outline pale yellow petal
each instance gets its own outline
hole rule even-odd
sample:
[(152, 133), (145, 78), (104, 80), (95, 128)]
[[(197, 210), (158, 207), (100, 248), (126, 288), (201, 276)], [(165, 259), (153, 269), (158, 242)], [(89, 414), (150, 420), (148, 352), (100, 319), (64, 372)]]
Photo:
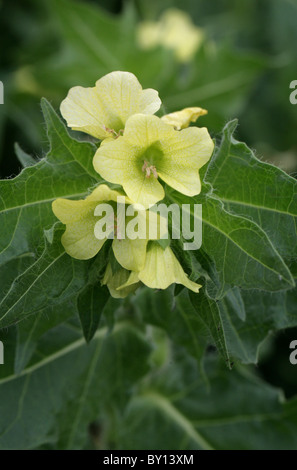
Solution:
[(123, 137), (119, 138), (100, 147), (97, 151), (94, 157), (93, 164), (96, 171), (106, 180), (112, 183), (121, 184), (129, 198), (134, 202), (142, 204), (146, 209), (150, 204), (154, 204), (164, 198), (165, 194), (162, 186), (155, 177), (147, 178), (145, 172), (142, 171), (143, 161), (138, 158), (142, 155), (139, 155), (143, 150)]
[(143, 239), (139, 239), (131, 240), (127, 238), (121, 240), (117, 239), (114, 240), (112, 246), (115, 257), (120, 265), (124, 268), (128, 270), (139, 271), (144, 267), (146, 254), (146, 249), (148, 240)]
[(89, 259), (96, 255), (104, 244), (105, 240), (98, 240), (94, 234), (94, 226), (96, 222), (96, 218), (94, 216), (94, 210), (97, 204), (96, 202), (74, 201), (63, 199), (58, 199), (53, 202), (52, 208), (55, 214), (62, 222), (66, 224), (66, 230), (62, 236), (61, 241), (67, 253), (71, 256), (77, 259)]
[(85, 199), (88, 201), (96, 201), (100, 202), (107, 201), (112, 201), (117, 202), (119, 197), (124, 198), (125, 203), (129, 204), (133, 202), (125, 195), (123, 193), (116, 190), (112, 189), (108, 186), (106, 184), (102, 184), (98, 186), (93, 190), (93, 192)]
[(164, 251), (158, 243), (152, 243), (148, 249), (144, 268), (139, 272), (132, 272), (126, 282), (122, 284), (121, 288), (125, 288), (134, 285), (139, 281), (151, 288), (158, 289), (165, 289), (174, 283), (180, 284), (197, 293), (202, 286), (190, 280), (183, 270), (180, 264), (172, 251), (168, 246)]
[(124, 269), (119, 269), (113, 274), (112, 269), (110, 263), (108, 263), (103, 280), (102, 281), (102, 285), (107, 285), (107, 286), (112, 297), (117, 298), (124, 298), (128, 296), (128, 295), (136, 290), (139, 284), (134, 284), (134, 285), (121, 288), (121, 285), (125, 283), (129, 279), (130, 272)]
[(149, 287), (159, 289), (165, 289), (170, 285), (174, 283), (181, 284), (194, 292), (198, 292), (201, 286), (189, 280), (189, 279), (183, 270), (180, 264), (170, 248), (168, 247), (163, 250), (158, 243), (153, 243), (149, 248), (147, 252), (146, 261), (144, 269), (138, 273), (139, 280)]
[(82, 131), (100, 139), (111, 138), (117, 137), (119, 131), (123, 130), (127, 119), (132, 115), (136, 113), (154, 113), (160, 108), (161, 102), (158, 96), (158, 91), (151, 89), (143, 90), (137, 79), (132, 73), (118, 71), (107, 74), (97, 81), (95, 87), (84, 88), (79, 86), (71, 88), (65, 100), (61, 104), (61, 113), (67, 122), (68, 126), (75, 130)]
[(143, 172), (142, 173), (138, 172), (134, 177), (134, 180), (130, 179), (123, 184), (123, 186), (130, 199), (137, 203), (142, 204), (146, 209), (152, 204), (154, 204), (160, 201), (164, 198), (165, 194), (164, 190), (161, 184), (153, 177), (147, 178)]
[(79, 86), (77, 86), (70, 89), (66, 98), (62, 102), (60, 108), (61, 113), (70, 128), (77, 131), (81, 131), (91, 135), (98, 139), (102, 139), (112, 136), (105, 128), (110, 126), (110, 120), (102, 105), (99, 94), (98, 96), (96, 87), (90, 87), (86, 88)]
[[(142, 151), (147, 151), (153, 144), (158, 144), (161, 150), (161, 145), (160, 140), (165, 140), (171, 137), (173, 131), (172, 127), (164, 123), (161, 119), (156, 116), (151, 115), (135, 114), (129, 118), (126, 124), (124, 135), (126, 141), (131, 143), (133, 146), (137, 146), (140, 149), (145, 149)], [(155, 147), (155, 152), (159, 151)]]
[(199, 107), (192, 107), (190, 108), (184, 108), (183, 110), (175, 112), (162, 116), (161, 120), (167, 124), (173, 126), (176, 130), (180, 130), (188, 127), (191, 122), (196, 122), (199, 117), (207, 114), (207, 110)]
[(140, 23), (137, 29), (137, 41), (140, 46), (144, 49), (150, 49), (155, 47), (159, 45), (162, 33), (161, 26), (158, 22), (145, 21)]
[[(155, 90), (150, 88), (148, 89), (142, 90), (139, 100), (138, 110), (134, 113), (152, 114), (156, 113), (160, 108), (161, 104), (161, 101), (158, 96), (158, 92)], [(129, 117), (128, 115), (126, 121)]]
[(69, 200), (60, 198), (54, 201), (52, 205), (53, 212), (60, 221), (66, 225), (66, 230), (62, 236), (61, 241), (67, 253), (71, 256), (78, 259), (89, 259), (96, 255), (106, 240), (98, 240), (95, 236), (94, 231), (95, 225), (99, 218), (94, 215), (95, 208), (101, 203), (111, 201), (117, 201), (117, 197), (123, 195), (119, 192), (111, 189), (106, 185), (102, 184), (97, 187), (92, 193), (83, 200)]
[(137, 30), (137, 40), (140, 46), (144, 49), (151, 49), (158, 46), (162, 46), (173, 51), (177, 60), (181, 62), (187, 62), (191, 60), (203, 41), (204, 37), (204, 33), (202, 29), (193, 24), (191, 17), (185, 12), (175, 8), (171, 8), (166, 10), (161, 16), (159, 21), (153, 22), (141, 22)]
[[(159, 181), (160, 178), (175, 189), (189, 196), (199, 194), (201, 187), (198, 171), (211, 157), (214, 145), (206, 128), (198, 128), (194, 127), (178, 131), (155, 116), (149, 115), (135, 114), (128, 119), (123, 136), (100, 147), (96, 152), (93, 163), (95, 169), (102, 177), (108, 181), (122, 185), (126, 193), (133, 202), (140, 203), (147, 207), (158, 202), (164, 198), (164, 190)], [(147, 175), (145, 167), (152, 168)]]
[(132, 271), (129, 276), (127, 280), (121, 284), (118, 290), (123, 289), (125, 289), (131, 286), (139, 285), (140, 281), (138, 275), (138, 273)]
[(199, 128), (193, 127), (179, 131), (174, 131), (171, 139), (165, 142), (163, 146), (164, 150), (164, 156), (157, 168), (158, 174), (163, 181), (178, 191), (189, 196), (193, 196), (199, 194), (201, 190), (201, 184), (198, 171), (204, 164), (208, 162), (213, 152), (214, 144), (206, 128)]
[(194, 25), (189, 15), (184, 11), (173, 8), (165, 11), (161, 18), (162, 30), (162, 35), (160, 42), (163, 46), (173, 50), (177, 59), (182, 62), (187, 62), (191, 60), (202, 43), (204, 36), (202, 29)]
[[(158, 176), (169, 185), (181, 193), (191, 196), (201, 193), (201, 185), (198, 171), (210, 158), (213, 152), (214, 144), (206, 128), (198, 128), (194, 127), (182, 130), (178, 132), (155, 116), (147, 116), (135, 115), (128, 120), (124, 136), (130, 143), (140, 147), (142, 142), (145, 149), (141, 160), (141, 164), (145, 158), (154, 162)], [(136, 197), (135, 193), (129, 194), (132, 199)], [(149, 181), (154, 180), (151, 177)]]

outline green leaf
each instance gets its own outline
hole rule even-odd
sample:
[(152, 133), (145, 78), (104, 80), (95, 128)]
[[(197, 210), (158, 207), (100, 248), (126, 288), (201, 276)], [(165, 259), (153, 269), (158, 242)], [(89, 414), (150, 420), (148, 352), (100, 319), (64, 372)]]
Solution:
[(198, 314), (207, 324), (212, 334), (213, 342), (221, 354), (223, 345), (223, 356), (230, 366), (230, 357), (234, 360), (249, 364), (258, 362), (260, 347), (269, 334), (283, 329), (297, 326), (296, 300), (297, 296), (297, 288), (284, 292), (272, 293), (255, 290), (247, 291), (234, 288), (227, 292), (225, 296), (219, 300), (215, 301), (207, 296), (190, 294), (191, 301)]
[(18, 143), (17, 144), (16, 142), (14, 147), (16, 155), (23, 168), (33, 165), (36, 163), (36, 160), (30, 155), (23, 150)]
[(143, 289), (139, 292), (131, 299), (135, 310), (145, 323), (158, 327), (164, 330), (172, 341), (176, 344), (184, 347), (190, 355), (196, 359), (202, 370), (202, 361), (204, 354), (205, 348), (210, 338), (210, 334), (203, 321), (196, 313), (189, 300), (188, 294), (187, 290), (183, 290), (177, 297), (173, 297), (173, 292), (173, 286), (164, 291), (155, 292), (149, 289)]
[[(236, 286), (247, 289), (256, 287), (263, 290), (276, 291), (289, 288), (294, 286), (294, 281), (288, 268), (265, 232), (254, 222), (247, 218), (227, 211), (223, 206), (222, 202), (208, 194), (192, 198), (186, 197), (172, 191), (167, 196), (170, 200), (179, 204), (189, 204), (191, 216), (194, 220), (194, 203), (202, 204), (202, 215), (203, 227), (201, 251), (205, 252), (214, 263), (218, 274), (221, 286), (217, 296), (222, 296), (230, 286)], [(198, 255), (194, 252), (193, 256), (200, 256), (198, 251)]]
[(227, 367), (231, 368), (231, 362), (229, 354), (229, 350), (227, 344), (226, 337), (225, 328), (218, 304), (218, 302), (211, 299), (200, 290), (199, 294), (193, 294), (192, 291), (189, 295), (191, 302), (200, 318), (205, 325), (209, 331), (213, 341), (226, 363)]
[(42, 310), (46, 307), (57, 305), (72, 297), (75, 297), (84, 286), (88, 279), (88, 271), (89, 263), (73, 259), (65, 252), (60, 240), (63, 229), (59, 228), (56, 232), (52, 245), (45, 241), (45, 246), (43, 251), (39, 258), (14, 280), (10, 288), (0, 303), (0, 328), (6, 327)]
[(79, 294), (77, 302), (77, 306), (81, 323), (83, 330), (84, 336), (87, 342), (90, 342), (94, 335), (96, 331), (99, 324), (103, 309), (106, 303), (110, 296), (109, 292), (106, 286), (100, 286), (98, 282), (97, 285), (87, 285), (85, 289)]
[[(38, 352), (19, 376), (9, 375), (0, 379), (0, 449), (30, 449), (48, 445), (60, 449), (82, 449), (88, 440), (88, 426), (107, 407), (116, 402), (118, 409), (125, 405), (135, 382), (149, 370), (147, 361), (150, 349), (142, 334), (130, 324), (120, 322), (109, 335), (106, 328), (97, 331), (91, 343), (87, 345), (81, 336), (80, 329), (68, 324), (55, 328), (44, 336), (38, 347)], [(7, 356), (10, 351), (7, 344)]]
[(68, 300), (52, 307), (46, 307), (38, 313), (28, 317), (17, 325), (16, 330), (17, 328), (16, 346), (14, 362), (14, 371), (16, 375), (20, 374), (27, 365), (36, 349), (39, 340), (47, 331), (64, 322), (74, 314), (75, 306), (72, 300)]
[(235, 214), (246, 217), (252, 220), (264, 230), (270, 239), (274, 247), (285, 260), (297, 276), (297, 232), (296, 228), (297, 218), (297, 181), (278, 168), (258, 160), (246, 144), (237, 141), (234, 137), (234, 132), (236, 128), (236, 121), (232, 121), (225, 126), (221, 143), (209, 165), (204, 180), (212, 185), (214, 194), (223, 202), (226, 210)]
[(124, 419), (118, 421), (119, 438), (116, 448), (125, 450), (152, 449), (183, 450), (216, 449), (241, 450), (296, 449), (297, 415), (297, 400), (285, 401), (278, 390), (268, 385), (252, 374), (240, 369), (227, 372), (224, 366), (210, 356), (206, 362), (206, 371), (209, 382), (209, 388), (204, 384), (194, 361), (180, 354), (173, 357), (167, 367), (153, 377), (131, 401), (125, 412)]
[(275, 331), (291, 327), (297, 326), (296, 301), (297, 291), (295, 289), (290, 291), (278, 293), (269, 293), (257, 291), (241, 291), (241, 296), (246, 314), (246, 318), (244, 321), (238, 317), (236, 309), (230, 303), (229, 294), (219, 302), (221, 314), (224, 319), (226, 339), (228, 348), (232, 356), (237, 358), (244, 363), (258, 363), (259, 351), (261, 345), (268, 335)]
[(75, 198), (82, 198), (88, 194), (88, 189), (99, 181), (99, 177), (95, 172), (92, 166), (92, 159), (96, 149), (93, 144), (80, 142), (71, 139), (64, 125), (47, 100), (42, 100), (42, 107), (47, 127), (48, 136), (51, 147), (47, 157), (39, 161), (36, 165), (25, 168), (14, 180), (4, 180), (0, 182), (0, 221), (2, 228), (0, 243), (0, 264), (25, 252), (35, 252), (40, 243), (44, 229), (50, 228), (56, 220), (51, 208), (52, 201), (58, 197)]

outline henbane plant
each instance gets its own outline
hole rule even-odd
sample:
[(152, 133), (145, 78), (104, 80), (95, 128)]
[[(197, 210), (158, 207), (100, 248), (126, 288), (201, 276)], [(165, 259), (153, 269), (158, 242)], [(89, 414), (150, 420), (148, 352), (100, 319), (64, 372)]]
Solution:
[[(42, 104), (50, 147), (45, 157), (27, 165), (16, 178), (0, 181), (0, 262), (1, 278), (0, 327), (8, 366), (0, 371), (0, 399), (11, 399), (11, 410), (20, 410), (15, 424), (2, 412), (0, 423), (8, 431), (0, 435), (0, 448), (18, 432), (17, 425), (26, 421), (26, 407), (34, 407), (32, 431), (22, 446), (30, 448), (60, 442), (63, 448), (82, 448), (83, 432), (91, 421), (115, 408), (120, 420), (115, 426), (125, 428), (122, 438), (118, 433), (117, 447), (125, 447), (126, 428), (134, 418), (150, 419), (156, 412), (161, 424), (168, 425), (168, 418), (178, 417), (178, 425), (187, 423), (172, 445), (182, 446), (189, 427), (192, 433), (187, 448), (214, 448), (222, 446), (212, 425), (207, 440), (193, 410), (193, 404), (209, 409), (209, 394), (201, 391), (216, 367), (226, 386), (226, 403), (233, 403), (234, 388), (248, 388), (255, 411), (251, 415), (264, 436), (268, 426), (276, 428), (289, 404), (280, 402), (262, 385), (255, 389), (254, 379), (244, 378), (239, 369), (229, 373), (226, 366), (257, 363), (260, 345), (271, 331), (297, 325), (296, 311), (297, 239), (296, 235), (297, 181), (279, 169), (258, 160), (247, 146), (235, 138), (236, 120), (227, 124), (215, 143), (206, 128), (194, 124), (207, 121), (206, 111), (195, 102), (191, 107), (161, 115), (158, 91), (142, 88), (135, 76), (126, 72), (113, 72), (99, 79), (95, 87), (71, 89), (60, 108), (67, 125), (44, 98)], [(169, 209), (174, 205), (195, 224), (201, 215), (195, 208), (202, 205), (202, 243), (198, 249), (186, 250), (187, 233), (182, 231)], [(206, 346), (213, 343), (222, 359), (222, 367), (204, 359)], [(278, 420), (267, 423), (261, 418), (263, 400), (273, 411), (277, 402)], [(49, 376), (61, 391), (61, 405), (54, 402), (47, 385)], [(36, 382), (46, 405), (29, 401), (36, 393)], [(60, 418), (61, 410), (69, 406), (67, 431)], [(160, 202), (169, 211), (168, 219), (164, 226), (164, 213), (155, 210)], [(237, 436), (237, 407), (231, 425)], [(173, 404), (167, 398), (168, 393), (175, 397), (185, 397)], [(48, 414), (43, 418), (44, 428), (40, 430), (40, 410)], [(54, 338), (53, 351), (48, 348), (49, 336)], [(265, 398), (257, 404), (258, 390)], [(72, 412), (80, 426), (73, 427)], [(17, 148), (20, 159), (24, 162), (24, 152)], [(194, 377), (191, 385), (186, 376), (189, 372)], [(53, 425), (60, 429), (53, 438)], [(162, 433), (154, 428), (160, 440)], [(82, 404), (81, 396), (89, 396)]]
[[(61, 105), (61, 112), (70, 127), (75, 130), (83, 131), (101, 139), (101, 144), (95, 154), (93, 161), (94, 168), (105, 181), (121, 185), (130, 204), (142, 204), (146, 210), (165, 197), (166, 189), (158, 180), (159, 178), (172, 187), (184, 194), (192, 196), (200, 193), (201, 187), (198, 171), (211, 157), (214, 145), (206, 128), (184, 128), (206, 112), (200, 108), (189, 108), (174, 115), (165, 116), (161, 119), (151, 114), (158, 110), (161, 103), (156, 90), (143, 90), (133, 74), (125, 72), (113, 72), (98, 80), (95, 88), (74, 87)], [(183, 284), (197, 293), (200, 286), (189, 280), (169, 246), (162, 248), (157, 242), (148, 244), (149, 238), (128, 240), (121, 240), (118, 227), (114, 230), (114, 222), (118, 223), (117, 217), (112, 221), (110, 232), (117, 234), (113, 244), (113, 252), (118, 262), (124, 270), (132, 273), (122, 284), (122, 277), (117, 276), (118, 284), (115, 288), (115, 276), (105, 275), (102, 282), (113, 286), (110, 290), (111, 295), (115, 296), (115, 290), (124, 293), (129, 285), (139, 285), (139, 281), (150, 287), (165, 289), (173, 283)], [(105, 241), (96, 237), (96, 228), (101, 205), (111, 201), (115, 202), (120, 193), (112, 190), (107, 185), (100, 185), (83, 201), (56, 200), (53, 204), (53, 212), (66, 226), (66, 231), (62, 238), (63, 245), (67, 253), (78, 259), (87, 259), (96, 255)], [(107, 272), (113, 271), (108, 263)]]

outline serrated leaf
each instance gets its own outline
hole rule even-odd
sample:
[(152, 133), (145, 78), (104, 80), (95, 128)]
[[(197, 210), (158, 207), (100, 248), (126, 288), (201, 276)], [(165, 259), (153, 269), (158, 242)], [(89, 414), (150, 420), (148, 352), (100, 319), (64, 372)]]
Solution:
[(194, 203), (202, 204), (202, 216), (203, 228), (201, 248), (215, 264), (221, 285), (220, 291), (216, 294), (219, 298), (231, 286), (238, 286), (245, 289), (256, 288), (271, 291), (277, 291), (294, 287), (294, 280), (287, 266), (265, 232), (256, 223), (249, 219), (225, 210), (221, 201), (208, 194), (192, 198), (185, 197), (175, 192), (171, 191), (168, 197), (171, 201), (180, 204), (189, 204), (191, 216), (194, 219)]
[(30, 155), (23, 150), (18, 143), (17, 144), (16, 142), (14, 147), (16, 155), (23, 168), (36, 164), (36, 160)]
[[(246, 291), (233, 288), (227, 292), (223, 298), (215, 301), (207, 296), (193, 295), (190, 292), (190, 298), (199, 316), (206, 321), (212, 333), (213, 342), (219, 351), (222, 352), (222, 344), (224, 348), (226, 363), (230, 365), (230, 361), (239, 361), (246, 364), (257, 363), (261, 345), (270, 333), (283, 329), (297, 326), (296, 302), (297, 294), (296, 288), (288, 291), (276, 293), (265, 292), (257, 290)], [(210, 314), (215, 311), (215, 315)]]
[(0, 243), (0, 264), (12, 258), (27, 252), (35, 252), (42, 238), (44, 229), (50, 228), (56, 220), (51, 208), (52, 201), (58, 197), (81, 198), (87, 195), (88, 189), (99, 181), (99, 176), (95, 172), (92, 166), (92, 159), (96, 149), (93, 144), (80, 142), (71, 139), (64, 125), (47, 100), (42, 100), (42, 107), (47, 126), (47, 130), (51, 148), (47, 156), (35, 165), (25, 168), (14, 180), (4, 180), (0, 182), (0, 221), (2, 229)]
[(237, 121), (232, 121), (224, 127), (222, 141), (208, 167), (205, 177), (205, 181), (210, 183), (213, 187), (214, 194), (224, 203), (224, 207), (230, 212), (249, 218), (259, 225), (267, 234), (275, 248), (297, 275), (296, 261), (297, 257), (297, 232), (296, 228), (297, 218), (297, 181), (278, 168), (258, 160), (245, 143), (238, 142), (234, 137)]
[(229, 294), (224, 298), (219, 301), (220, 312), (224, 320), (226, 341), (228, 349), (233, 358), (237, 358), (243, 363), (257, 363), (258, 359), (260, 346), (268, 335), (275, 331), (291, 327), (297, 326), (296, 301), (297, 292), (296, 288), (285, 292), (275, 293), (270, 293), (258, 291), (246, 291), (242, 290), (240, 294), (246, 314), (245, 320), (238, 317), (236, 306), (231, 304)]

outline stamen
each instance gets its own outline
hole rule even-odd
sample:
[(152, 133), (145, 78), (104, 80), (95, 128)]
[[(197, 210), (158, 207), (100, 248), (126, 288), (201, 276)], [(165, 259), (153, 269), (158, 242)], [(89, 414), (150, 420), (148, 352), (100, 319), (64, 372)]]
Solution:
[(144, 160), (144, 163), (142, 167), (142, 171), (143, 173), (146, 169), (148, 165), (148, 162)]
[(157, 180), (158, 178), (158, 174), (155, 166), (153, 165), (149, 165), (149, 163), (145, 160), (143, 165), (142, 167), (142, 171), (145, 172), (146, 172), (146, 177), (149, 178), (153, 173), (153, 175)]
[(116, 137), (114, 138), (118, 138), (124, 131), (121, 129), (118, 133), (113, 129), (109, 128), (104, 125), (103, 126), (104, 130), (109, 133), (113, 134)]
[(155, 178), (158, 179), (158, 176), (155, 166), (153, 166), (152, 165), (151, 170)]

